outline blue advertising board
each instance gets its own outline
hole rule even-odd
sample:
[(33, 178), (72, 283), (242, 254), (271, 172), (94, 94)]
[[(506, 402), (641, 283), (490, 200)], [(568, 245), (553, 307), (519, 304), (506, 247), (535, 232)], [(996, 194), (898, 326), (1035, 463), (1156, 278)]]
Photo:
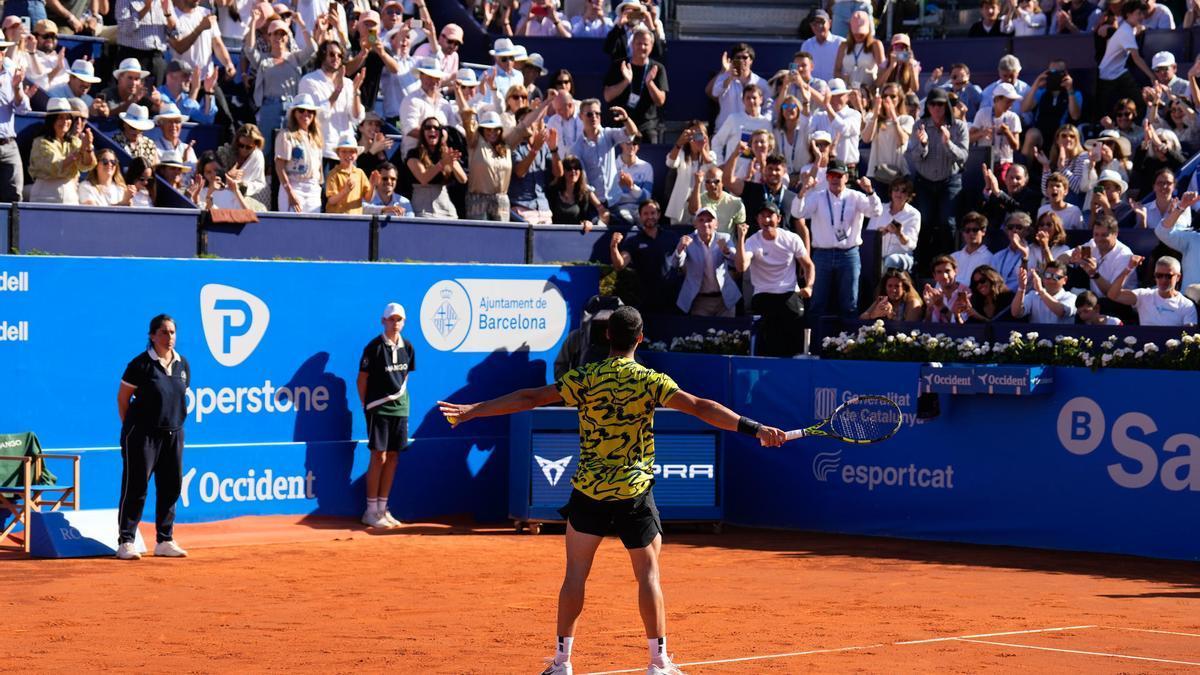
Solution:
[(482, 420), (452, 431), (436, 411), (436, 400), (481, 400), (519, 387), (546, 384), (558, 347), (598, 284), (598, 270), (592, 267), (373, 264), (0, 256), (0, 385), (0, 431), (35, 431), (46, 449), (83, 449), (84, 508), (115, 507), (121, 482), (115, 395), (126, 364), (146, 348), (149, 320), (163, 311), (176, 319), (179, 351), (191, 364), (181, 522), (257, 514), (353, 514), (362, 510), (365, 424), (356, 389), (359, 358), (366, 343), (381, 332), (380, 316), (386, 302), (402, 302), (409, 314), (402, 334), (414, 345), (417, 358), (410, 385), (412, 446), (401, 458), (391, 507), (404, 520), (465, 512), (487, 519), (504, 518), (508, 432), (507, 420)]

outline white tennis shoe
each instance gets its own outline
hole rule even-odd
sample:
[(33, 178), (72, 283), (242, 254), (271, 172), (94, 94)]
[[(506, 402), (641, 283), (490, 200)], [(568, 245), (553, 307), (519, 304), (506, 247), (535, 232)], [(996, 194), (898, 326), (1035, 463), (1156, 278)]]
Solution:
[(116, 558), (122, 560), (138, 560), (142, 557), (137, 550), (133, 542), (125, 542), (120, 544), (119, 545), (116, 554)]
[(647, 675), (686, 675), (668, 658), (664, 658), (664, 663), (661, 667), (651, 663), (647, 670)]
[(375, 514), (369, 521), (364, 518), (364, 522), (371, 528), (386, 529), (392, 527), (391, 522), (387, 520), (386, 515), (381, 513), (379, 514)]
[(373, 526), (376, 520), (376, 516), (372, 510), (365, 511), (360, 520), (361, 523), (368, 526)]
[(546, 659), (547, 667), (539, 675), (573, 675), (573, 668), (570, 662), (559, 664), (555, 663), (553, 658)]
[(188, 553), (173, 540), (168, 540), (157, 543), (153, 553), (157, 557), (174, 557), (178, 558), (187, 557)]
[(389, 510), (385, 510), (383, 514), (383, 518), (388, 521), (388, 526), (393, 528), (402, 527), (403, 523), (392, 515)]

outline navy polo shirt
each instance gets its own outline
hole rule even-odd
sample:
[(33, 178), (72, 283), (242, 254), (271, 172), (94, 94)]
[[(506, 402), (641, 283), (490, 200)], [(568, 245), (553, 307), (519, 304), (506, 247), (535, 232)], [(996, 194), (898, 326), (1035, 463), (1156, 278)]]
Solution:
[(141, 353), (128, 364), (121, 379), (123, 383), (136, 388), (126, 413), (124, 424), (140, 426), (144, 428), (175, 431), (182, 428), (187, 414), (186, 405), (186, 391), (191, 381), (189, 365), (185, 358), (177, 354), (178, 360), (173, 364), (170, 376), (157, 359), (147, 351)]
[(412, 344), (399, 335), (400, 344), (394, 348), (386, 343), (383, 335), (379, 335), (365, 347), (360, 362), (360, 372), (367, 374), (367, 392), (365, 407), (367, 411), (387, 415), (408, 417), (409, 411), (409, 399), (406, 388), (407, 375), (415, 369), (415, 354)]

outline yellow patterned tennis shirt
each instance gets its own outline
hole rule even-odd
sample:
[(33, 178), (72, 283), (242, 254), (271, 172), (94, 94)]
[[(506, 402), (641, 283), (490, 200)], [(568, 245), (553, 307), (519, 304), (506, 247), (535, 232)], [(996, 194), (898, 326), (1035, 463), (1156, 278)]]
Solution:
[(571, 485), (596, 500), (619, 500), (637, 497), (649, 489), (653, 481), (654, 446), (653, 417), (656, 405), (664, 405), (680, 389), (670, 377), (647, 368), (628, 358), (612, 357), (568, 371), (555, 385), (566, 405), (578, 407), (579, 413), (580, 460)]

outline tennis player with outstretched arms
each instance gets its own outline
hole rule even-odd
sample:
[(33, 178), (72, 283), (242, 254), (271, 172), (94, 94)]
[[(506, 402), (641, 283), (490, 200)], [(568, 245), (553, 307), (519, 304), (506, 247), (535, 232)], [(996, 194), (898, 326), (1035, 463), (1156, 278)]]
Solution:
[(681, 390), (671, 378), (637, 364), (632, 357), (642, 338), (643, 320), (636, 309), (624, 305), (612, 313), (607, 330), (611, 348), (607, 359), (571, 370), (553, 385), (520, 390), (485, 402), (470, 404), (439, 402), (440, 410), (452, 425), (483, 417), (510, 414), (546, 405), (570, 405), (579, 409), (580, 457), (568, 503), (559, 511), (566, 519), (566, 573), (559, 595), (556, 651), (542, 675), (572, 675), (570, 658), (578, 620), (583, 606), (585, 585), (597, 549), (605, 535), (615, 531), (629, 552), (639, 586), (639, 608), (647, 635), (650, 658), (647, 675), (681, 675), (666, 652), (666, 613), (659, 580), (659, 554), (661, 547), (661, 521), (652, 494), (654, 454), (653, 415), (657, 404), (685, 412), (723, 430), (736, 431), (756, 437), (765, 446), (780, 446), (785, 440), (785, 432), (740, 416), (715, 401), (699, 398)]

